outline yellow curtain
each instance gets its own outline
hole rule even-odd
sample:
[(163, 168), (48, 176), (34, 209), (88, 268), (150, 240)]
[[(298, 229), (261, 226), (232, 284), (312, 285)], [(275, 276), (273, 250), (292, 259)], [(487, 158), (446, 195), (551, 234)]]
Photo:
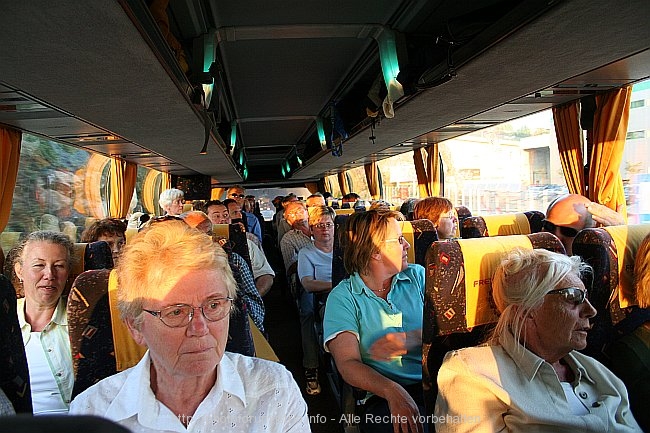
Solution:
[(154, 214), (156, 213), (156, 207), (157, 189), (156, 187), (160, 180), (161, 172), (154, 169), (148, 171), (143, 184), (142, 195), (142, 200), (144, 209), (147, 213)]
[(584, 165), (582, 131), (579, 124), (578, 101), (552, 108), (560, 159), (569, 192), (575, 194), (586, 195), (584, 177)]
[(372, 160), (372, 162), (364, 165), (364, 167), (368, 188), (370, 194), (373, 200), (379, 200), (381, 195), (380, 192), (379, 183), (378, 168), (376, 162)]
[(2, 232), (7, 225), (10, 215), (18, 169), (21, 146), (22, 134), (20, 131), (6, 128), (0, 126), (0, 232)]
[(90, 157), (87, 163), (84, 178), (84, 196), (86, 200), (86, 207), (90, 215), (98, 220), (106, 217), (104, 208), (102, 202), (101, 190), (100, 186), (103, 172), (110, 159), (102, 155), (93, 153)]
[(350, 193), (350, 187), (347, 180), (346, 172), (339, 172), (337, 175), (339, 185), (342, 196)]
[(439, 196), (441, 188), (440, 179), (440, 173), (439, 154), (438, 143), (434, 143), (433, 145), (427, 146), (427, 166), (428, 180), (427, 184), (429, 196)]
[(161, 181), (160, 192), (171, 188), (171, 174), (163, 172), (161, 172)]
[(324, 191), (322, 192), (327, 192), (331, 194), (332, 192), (330, 181), (327, 177), (323, 177), (321, 181), (322, 182)]
[(305, 186), (309, 191), (312, 195), (313, 194), (319, 191), (319, 187), (317, 182), (307, 182), (306, 181)]
[(110, 183), (111, 187), (110, 191), (109, 210), (109, 216), (116, 218), (124, 218), (127, 216), (137, 179), (137, 165), (118, 158), (112, 157), (110, 171), (111, 169)]
[(422, 155), (422, 148), (418, 148), (413, 150), (413, 157), (416, 174), (418, 182), (419, 193), (419, 197), (423, 198), (431, 196), (429, 189), (429, 180), (426, 172)]
[(632, 86), (627, 86), (595, 97), (597, 107), (594, 118), (593, 143), (593, 148), (590, 161), (589, 182), (590, 187), (589, 198), (619, 212), (627, 219), (626, 205), (620, 169), (620, 165), (622, 160), (628, 124)]
[(216, 187), (211, 189), (211, 200), (220, 200), (224, 193), (226, 188), (222, 187)]

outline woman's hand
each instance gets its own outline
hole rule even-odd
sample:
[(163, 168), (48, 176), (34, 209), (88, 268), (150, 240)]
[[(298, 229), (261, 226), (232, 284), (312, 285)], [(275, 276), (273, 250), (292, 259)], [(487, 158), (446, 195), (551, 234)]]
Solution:
[(420, 433), (424, 431), (420, 418), (419, 408), (412, 398), (400, 384), (396, 384), (386, 396), (393, 423), (394, 433)]
[(368, 351), (372, 358), (376, 361), (384, 362), (389, 361), (393, 358), (407, 354), (408, 350), (421, 345), (421, 330), (417, 330), (406, 333), (402, 332), (388, 333), (376, 340), (369, 349)]

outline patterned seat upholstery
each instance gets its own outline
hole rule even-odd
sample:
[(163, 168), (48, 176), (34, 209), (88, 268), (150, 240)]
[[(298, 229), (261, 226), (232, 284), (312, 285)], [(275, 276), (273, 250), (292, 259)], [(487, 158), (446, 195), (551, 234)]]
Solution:
[(333, 253), (332, 272), (332, 287), (336, 287), (341, 281), (350, 275), (345, 270), (343, 263), (343, 249), (341, 243), (341, 236), (346, 227), (349, 214), (345, 214), (341, 215), (337, 214), (334, 221), (335, 230), (334, 237)]
[(573, 254), (580, 256), (593, 267), (593, 285), (591, 279), (584, 282), (589, 292), (589, 300), (599, 313), (592, 319), (593, 327), (587, 338), (587, 347), (583, 352), (605, 363), (608, 361), (603, 352), (607, 346), (628, 330), (629, 326), (633, 328), (650, 319), (648, 311), (637, 307), (633, 285), (634, 261), (637, 249), (646, 235), (650, 234), (650, 224), (631, 225), (584, 229), (578, 233), (573, 242)]
[[(111, 269), (87, 271), (78, 276), (69, 295), (67, 307), (72, 356), (75, 373), (75, 382), (73, 392), (73, 397), (100, 380), (118, 372), (118, 367), (115, 352), (115, 340), (112, 329), (112, 315), (117, 313), (111, 311), (108, 292)], [(256, 355), (245, 303), (239, 296), (235, 302), (236, 312), (230, 317), (229, 338), (225, 350), (252, 356)]]
[(530, 211), (521, 213), (480, 216), (466, 218), (459, 223), (461, 236), (463, 239), (483, 237), (511, 235), (536, 233), (541, 231), (543, 221), (545, 216), (542, 212), (536, 211)]
[(32, 413), (32, 406), (29, 374), (26, 356), (17, 314), (16, 293), (10, 281), (4, 276), (0, 274), (0, 365), (0, 387), (9, 399), (17, 413)]
[(72, 260), (72, 266), (64, 292), (64, 296), (67, 296), (76, 278), (84, 271), (102, 269), (112, 269), (114, 266), (111, 249), (108, 243), (104, 241), (99, 241), (88, 243), (74, 243), (74, 256)]
[(536, 233), (528, 235), (519, 235), (449, 241), (433, 243), (427, 253), (426, 280), (426, 288), (423, 321), (423, 383), (427, 413), (432, 415), (437, 393), (436, 379), (438, 370), (446, 353), (451, 350), (476, 345), (485, 339), (496, 322), (497, 314), (491, 296), (491, 280), (497, 266), (508, 251), (515, 247), (528, 248), (542, 248), (565, 254), (564, 247), (556, 237), (549, 233)]

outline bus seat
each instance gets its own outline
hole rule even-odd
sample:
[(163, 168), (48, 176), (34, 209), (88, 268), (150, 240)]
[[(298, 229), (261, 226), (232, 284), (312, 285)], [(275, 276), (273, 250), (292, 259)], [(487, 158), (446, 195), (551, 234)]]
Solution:
[(470, 217), (472, 217), (471, 211), (465, 206), (456, 206), (455, 209), (460, 223), (466, 219)]
[(438, 236), (434, 225), (430, 220), (424, 219), (408, 221), (402, 222), (402, 233), (411, 246), (407, 252), (409, 263), (416, 263), (425, 266), (426, 262), (426, 255), (429, 248), (433, 242), (438, 241)]
[(350, 215), (356, 212), (354, 208), (346, 207), (348, 208), (335, 209), (335, 212), (337, 216), (340, 215)]
[(183, 206), (183, 212), (188, 212), (193, 210), (193, 204), (191, 203), (184, 203)]
[(67, 236), (73, 243), (77, 241), (77, 227), (72, 222), (68, 221), (65, 221), (61, 223), (61, 232)]
[(252, 267), (247, 240), (246, 239), (246, 232), (242, 225), (237, 223), (232, 224), (213, 224), (213, 235), (228, 240), (231, 250), (241, 256), (248, 264), (252, 271)]
[(349, 276), (345, 270), (343, 262), (343, 249), (341, 243), (341, 235), (345, 228), (350, 214), (345, 214), (339, 215), (337, 209), (337, 215), (335, 216), (334, 225), (335, 229), (333, 250), (332, 269), (332, 287), (336, 287), (341, 281)]
[(0, 248), (8, 254), (10, 250), (20, 242), (23, 232), (3, 231), (5, 232), (0, 233)]
[(526, 234), (541, 232), (542, 222), (545, 217), (543, 213), (539, 211), (527, 211), (529, 212), (468, 217), (461, 224), (459, 223), (461, 235), (463, 239), (483, 237)]
[(509, 251), (516, 247), (527, 248), (543, 248), (564, 254), (564, 247), (554, 235), (542, 232), (528, 235), (516, 235), (484, 238), (455, 240), (446, 242), (434, 242), (427, 253), (426, 280), (426, 288), (423, 319), (423, 384), (427, 413), (432, 415), (437, 393), (436, 376), (444, 356), (448, 351), (478, 344), (488, 335), (497, 319), (497, 313), (491, 297), (491, 280), (498, 264)]
[(16, 413), (32, 413), (32, 406), (28, 366), (21, 332), (17, 317), (16, 292), (11, 283), (4, 275), (0, 275), (0, 363), (2, 367), (0, 371), (0, 387), (11, 402)]
[[(115, 311), (115, 300), (108, 294), (111, 286), (111, 274), (114, 270), (103, 269), (83, 272), (75, 281), (68, 300), (67, 309), (71, 348), (75, 378), (73, 397), (102, 379), (132, 366), (138, 362), (145, 350), (134, 342), (119, 317), (119, 312)], [(237, 311), (230, 316), (229, 338), (225, 350), (248, 355), (254, 355), (253, 341), (249, 325), (246, 307), (240, 296), (235, 303)], [(115, 346), (116, 341), (122, 342), (119, 346)]]
[(101, 241), (87, 243), (74, 243), (74, 256), (72, 260), (72, 266), (68, 278), (64, 295), (68, 294), (76, 277), (87, 270), (106, 269), (112, 269), (114, 265), (112, 257), (112, 252), (110, 247), (107, 242)]
[(599, 313), (592, 319), (593, 327), (587, 338), (587, 347), (583, 352), (601, 361), (607, 361), (602, 351), (619, 336), (618, 330), (625, 325), (624, 319), (629, 317), (634, 318), (649, 312), (638, 308), (633, 285), (634, 277), (634, 262), (637, 250), (645, 236), (650, 233), (650, 224), (639, 224), (585, 229), (579, 232), (573, 243), (573, 254), (581, 257), (593, 267), (593, 284), (590, 277), (584, 284), (589, 291), (589, 300)]
[(131, 239), (138, 233), (138, 229), (137, 228), (129, 227), (131, 228), (127, 228), (125, 232), (125, 239), (127, 245)]

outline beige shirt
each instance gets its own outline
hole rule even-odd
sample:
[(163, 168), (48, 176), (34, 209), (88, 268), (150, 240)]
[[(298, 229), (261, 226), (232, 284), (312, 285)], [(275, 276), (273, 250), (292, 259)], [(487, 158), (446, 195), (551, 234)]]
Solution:
[(537, 432), (641, 432), (630, 411), (627, 392), (622, 382), (610, 371), (597, 361), (578, 352), (572, 351), (563, 358), (575, 374), (573, 391), (587, 411), (587, 415), (574, 415), (555, 371), (549, 363), (515, 342), (512, 334), (508, 333), (501, 340), (501, 345), (473, 347), (450, 352), (446, 356), (438, 375), (439, 390), (435, 410), (436, 432)]

